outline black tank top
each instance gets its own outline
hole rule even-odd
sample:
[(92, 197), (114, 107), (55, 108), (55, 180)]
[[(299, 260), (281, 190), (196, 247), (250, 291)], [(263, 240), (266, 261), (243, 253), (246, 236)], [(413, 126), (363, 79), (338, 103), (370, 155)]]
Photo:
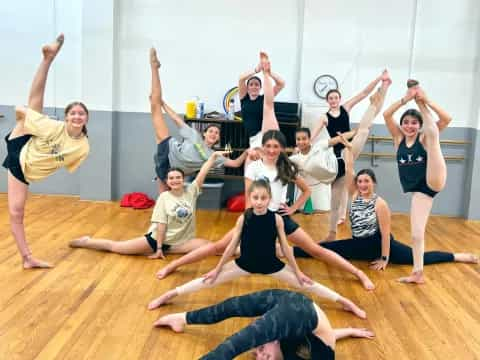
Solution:
[(255, 215), (252, 209), (247, 209), (244, 214), (244, 222), (242, 230), (240, 247), (241, 249), (241, 256), (236, 260), (236, 264), (242, 269), (251, 273), (271, 274), (279, 271), (286, 265), (278, 259), (276, 255), (276, 247), (277, 231), (275, 213), (269, 210), (263, 215)]
[(400, 181), (404, 192), (412, 192), (417, 191), (426, 184), (426, 176), (427, 154), (422, 144), (419, 139), (419, 134), (411, 147), (407, 147), (406, 144), (405, 138), (400, 142), (397, 152), (397, 159)]
[[(337, 136), (337, 132), (341, 132), (341, 133), (345, 132), (350, 131), (349, 115), (343, 106), (340, 106), (340, 113), (338, 117), (333, 117), (329, 112), (325, 113), (328, 119), (327, 130), (331, 138)], [(334, 146), (334, 152), (337, 157), (341, 157), (341, 152), (345, 145), (339, 143)]]
[(249, 137), (255, 135), (261, 131), (262, 123), (263, 119), (263, 115), (264, 95), (259, 95), (255, 100), (251, 100), (248, 92), (241, 100), (242, 123)]

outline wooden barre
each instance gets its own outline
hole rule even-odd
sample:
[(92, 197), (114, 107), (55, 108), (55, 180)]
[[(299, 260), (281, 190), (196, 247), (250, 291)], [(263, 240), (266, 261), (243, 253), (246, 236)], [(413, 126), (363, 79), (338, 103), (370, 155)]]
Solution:
[[(455, 140), (440, 140), (441, 145), (442, 144), (457, 145), (464, 145), (471, 144), (471, 142), (469, 141)], [(371, 135), (367, 140), (372, 141), (393, 142), (393, 138), (392, 137), (384, 136), (379, 136)]]
[[(392, 153), (377, 153), (368, 152), (364, 153), (361, 153), (360, 156), (362, 157), (366, 157), (385, 158), (396, 158), (396, 154)], [(461, 161), (465, 160), (465, 157), (460, 155), (461, 156), (450, 155), (452, 156), (444, 156), (445, 160), (452, 161)]]

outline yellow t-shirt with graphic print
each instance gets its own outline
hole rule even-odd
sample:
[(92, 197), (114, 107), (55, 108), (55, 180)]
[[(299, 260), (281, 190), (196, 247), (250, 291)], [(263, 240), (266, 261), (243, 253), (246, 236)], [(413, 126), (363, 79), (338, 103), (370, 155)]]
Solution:
[(65, 122), (51, 119), (47, 116), (28, 108), (24, 123), (25, 133), (33, 135), (22, 149), (20, 153), (20, 162), (25, 178), (28, 182), (37, 181), (43, 179), (62, 167), (66, 167), (69, 172), (74, 172), (89, 154), (89, 144), (86, 136), (76, 139), (68, 135)]
[(158, 223), (166, 224), (166, 235), (163, 244), (172, 245), (180, 245), (190, 240), (195, 237), (195, 221), (196, 201), (201, 192), (196, 182), (197, 181), (193, 181), (184, 192), (181, 196), (175, 196), (169, 191), (163, 192), (158, 198), (153, 211), (151, 219), (151, 225), (148, 231), (155, 240), (157, 239), (157, 227)]

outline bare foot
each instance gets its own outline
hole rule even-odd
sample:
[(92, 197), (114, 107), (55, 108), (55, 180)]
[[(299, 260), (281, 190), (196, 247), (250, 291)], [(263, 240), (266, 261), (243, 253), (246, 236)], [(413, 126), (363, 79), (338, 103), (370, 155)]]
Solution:
[(384, 69), (381, 76), (381, 80), (384, 81), (390, 80), (391, 82), (390, 76), (387, 69)]
[(419, 81), (418, 81), (414, 79), (408, 79), (407, 82), (407, 88), (413, 88), (419, 85)]
[(384, 74), (382, 76), (382, 82), (381, 89), (385, 91), (392, 83), (392, 81), (388, 72), (385, 70)]
[(56, 41), (50, 44), (46, 45), (42, 47), (42, 51), (44, 59), (47, 60), (52, 61), (56, 56), (63, 45), (64, 41), (64, 35), (62, 32), (56, 39)]
[(345, 223), (345, 218), (341, 218), (337, 221), (337, 225), (341, 225)]
[(171, 269), (170, 264), (161, 269), (156, 273), (156, 277), (159, 279), (162, 279), (166, 277), (170, 274), (176, 270), (172, 268)]
[(260, 63), (262, 67), (263, 72), (269, 74), (271, 70), (271, 66), (268, 55), (264, 52), (260, 52)]
[(150, 62), (151, 66), (158, 69), (161, 65), (160, 61), (159, 61), (157, 56), (156, 49), (152, 47), (150, 50)]
[(23, 268), (25, 269), (44, 268), (52, 268), (54, 267), (50, 264), (41, 260), (36, 259), (30, 256), (29, 256), (23, 259)]
[(358, 269), (358, 273), (356, 275), (357, 277), (360, 281), (365, 289), (370, 291), (375, 289), (375, 285), (373, 283), (363, 271), (359, 270)]
[(425, 280), (423, 276), (423, 272), (421, 271), (417, 271), (419, 272), (412, 272), (412, 274), (410, 276), (404, 277), (399, 278), (397, 281), (402, 283), (417, 284), (424, 284), (425, 282)]
[(172, 290), (168, 291), (164, 294), (150, 302), (147, 309), (151, 310), (155, 309), (165, 304), (170, 300), (177, 296), (178, 295), (176, 291), (177, 290)]
[(69, 246), (73, 248), (81, 248), (85, 247), (86, 243), (92, 238), (89, 236), (84, 236), (77, 239), (75, 239), (69, 242)]
[(414, 99), (417, 94), (417, 88), (415, 87), (411, 87), (413, 88), (409, 88), (403, 98), (405, 102), (405, 103), (413, 99)]
[(479, 257), (474, 254), (468, 253), (455, 253), (454, 256), (454, 260), (455, 262), (468, 263), (478, 264), (479, 262)]
[(173, 331), (179, 333), (183, 332), (186, 324), (186, 313), (173, 313), (175, 314), (166, 315), (158, 319), (154, 324), (155, 327), (165, 326), (169, 326)]
[(417, 86), (416, 89), (415, 101), (417, 102), (421, 102), (426, 103), (428, 102), (427, 96), (424, 90), (419, 86)]
[(343, 307), (344, 310), (347, 311), (351, 312), (358, 317), (364, 319), (366, 319), (366, 312), (353, 303), (352, 301), (346, 298), (342, 297), (340, 297), (338, 301)]
[(326, 237), (323, 241), (324, 242), (332, 241), (336, 240), (336, 232), (330, 231)]

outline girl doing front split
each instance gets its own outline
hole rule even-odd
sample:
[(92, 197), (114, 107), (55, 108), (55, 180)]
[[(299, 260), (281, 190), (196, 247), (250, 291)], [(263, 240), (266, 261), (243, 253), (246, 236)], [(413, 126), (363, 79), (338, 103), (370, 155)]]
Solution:
[[(164, 304), (176, 296), (215, 286), (242, 276), (252, 275), (252, 273), (269, 275), (275, 278), (286, 282), (291, 285), (314, 293), (318, 296), (341, 304), (345, 310), (350, 311), (361, 318), (365, 318), (365, 312), (359, 308), (352, 302), (326, 287), (318, 283), (314, 282), (302, 273), (295, 260), (292, 249), (287, 243), (282, 217), (267, 209), (271, 199), (271, 190), (267, 180), (257, 180), (252, 183), (248, 190), (252, 208), (246, 210), (244, 214), (240, 216), (234, 229), (232, 242), (230, 242), (217, 266), (204, 277), (196, 279), (167, 292), (149, 304), (149, 309), (153, 309)], [(285, 264), (276, 257), (276, 241), (277, 237), (290, 265)], [(241, 256), (234, 261), (226, 262), (234, 253), (240, 243)]]
[(98, 239), (85, 236), (70, 242), (71, 247), (85, 248), (112, 252), (127, 255), (148, 255), (150, 259), (164, 258), (164, 253), (171, 253), (182, 254), (187, 253), (210, 242), (207, 240), (195, 237), (195, 215), (197, 198), (201, 193), (201, 189), (208, 172), (219, 157), (223, 156), (226, 152), (214, 152), (202, 166), (194, 181), (185, 189), (184, 174), (181, 169), (173, 168), (168, 170), (166, 183), (169, 190), (161, 193), (157, 200), (152, 214), (150, 227), (144, 236), (124, 241), (116, 241), (105, 239)]

